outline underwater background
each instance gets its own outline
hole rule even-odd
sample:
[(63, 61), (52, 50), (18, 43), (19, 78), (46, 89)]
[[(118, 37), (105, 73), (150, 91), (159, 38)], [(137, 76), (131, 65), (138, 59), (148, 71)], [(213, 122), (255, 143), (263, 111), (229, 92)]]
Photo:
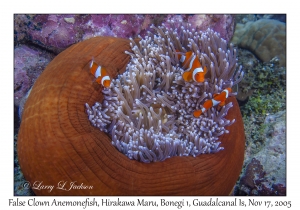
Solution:
[(14, 146), (14, 195), (35, 195), (30, 189), (23, 188), (25, 180), (19, 165), (16, 148), (22, 111), (28, 92), (38, 77), (50, 61), (59, 53), (73, 44), (95, 36), (111, 36), (123, 38), (135, 38), (139, 35), (144, 37), (151, 24), (160, 25), (170, 20), (187, 22), (203, 31), (210, 28), (218, 32), (222, 38), (234, 44), (238, 49), (238, 65), (242, 65), (245, 73), (243, 80), (239, 83), (236, 90), (238, 93), (237, 98), (243, 118), (246, 137), (245, 154), (243, 169), (231, 195), (286, 195), (286, 53), (286, 15), (282, 14), (219, 15), (123, 15), (35, 15), (15, 14), (14, 19)]

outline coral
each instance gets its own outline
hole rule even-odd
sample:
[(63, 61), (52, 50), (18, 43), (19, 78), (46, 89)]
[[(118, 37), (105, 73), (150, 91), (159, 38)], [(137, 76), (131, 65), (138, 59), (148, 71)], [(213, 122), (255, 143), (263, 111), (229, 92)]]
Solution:
[(26, 179), (31, 183), (37, 180), (43, 180), (43, 184), (56, 186), (59, 181), (64, 180), (68, 183), (75, 180), (78, 185), (92, 186), (92, 189), (72, 189), (68, 191), (56, 189), (52, 191), (32, 189), (38, 195), (158, 195), (228, 195), (237, 179), (242, 166), (244, 154), (244, 129), (238, 105), (234, 97), (228, 97), (228, 103), (232, 103), (233, 107), (229, 109), (226, 118), (229, 120), (236, 119), (235, 123), (228, 127), (229, 134), (220, 136), (221, 144), (225, 149), (215, 154), (201, 155), (197, 157), (178, 157), (170, 158), (164, 161), (147, 164), (132, 160), (119, 152), (111, 143), (111, 139), (103, 132), (92, 126), (86, 115), (84, 103), (93, 104), (97, 101), (102, 102), (103, 96), (101, 86), (93, 81), (94, 77), (89, 71), (89, 62), (93, 56), (97, 63), (107, 67), (108, 72), (113, 78), (117, 75), (123, 73), (131, 57), (123, 52), (127, 50), (132, 53), (128, 40), (109, 37), (96, 37), (73, 45), (52, 60), (35, 83), (25, 105), (18, 137), (18, 155), (21, 168)]
[(268, 19), (261, 19), (254, 22), (250, 21), (245, 24), (237, 24), (236, 27), (233, 38), (232, 37), (232, 42), (242, 48), (248, 49), (254, 53), (258, 58), (265, 62), (268, 62), (275, 57), (279, 58), (280, 66), (286, 66), (286, 24), (282, 22), (276, 20)]
[[(241, 81), (243, 72), (236, 65), (236, 53), (232, 46), (228, 48), (226, 41), (220, 38), (218, 34), (211, 30), (204, 32), (198, 32), (190, 26), (186, 27), (182, 26), (177, 30), (176, 25), (169, 29), (164, 26), (156, 28), (156, 34), (151, 34), (137, 43), (132, 40), (132, 47), (131, 60), (127, 67), (126, 72), (117, 79), (112, 81), (111, 88), (103, 90), (104, 96), (103, 104), (97, 102), (92, 108), (86, 103), (89, 120), (102, 131), (109, 132), (114, 146), (131, 159), (135, 159), (144, 162), (161, 161), (173, 156), (196, 156), (200, 154), (213, 153), (223, 149), (218, 141), (218, 137), (229, 132), (225, 129), (235, 121), (226, 120), (226, 115), (232, 104), (228, 103), (219, 112), (215, 106), (199, 119), (193, 117), (193, 112), (201, 107), (205, 100), (212, 99), (214, 94), (219, 93), (226, 88), (231, 87)], [(193, 51), (201, 60), (202, 64), (208, 68), (208, 75), (204, 83), (195, 82), (191, 83), (185, 82), (181, 76), (184, 71), (180, 66), (175, 49), (182, 51)]]
[(272, 19), (280, 21), (286, 23), (286, 14), (236, 14), (235, 16), (234, 14), (235, 21), (236, 23), (240, 23), (244, 24), (250, 21), (256, 21), (260, 19)]

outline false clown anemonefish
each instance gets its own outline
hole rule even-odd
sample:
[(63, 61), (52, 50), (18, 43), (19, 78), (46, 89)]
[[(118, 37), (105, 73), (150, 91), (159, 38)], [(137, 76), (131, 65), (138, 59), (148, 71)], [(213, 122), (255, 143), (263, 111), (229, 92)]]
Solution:
[(207, 100), (204, 102), (203, 107), (202, 109), (194, 111), (193, 115), (195, 116), (193, 117), (198, 117), (203, 113), (205, 112), (212, 107), (217, 105), (222, 106), (226, 105), (225, 104), (225, 101), (228, 97), (229, 93), (231, 93), (231, 88), (227, 88), (222, 91), (222, 92), (218, 94), (214, 94), (213, 99)]
[(95, 76), (97, 84), (102, 84), (103, 86), (107, 88), (110, 87), (111, 80), (109, 74), (108, 76), (107, 71), (105, 67), (102, 67), (93, 61), (95, 60), (93, 58), (90, 63), (90, 72)]
[(204, 82), (204, 77), (207, 72), (207, 68), (206, 67), (202, 68), (202, 66), (199, 60), (198, 56), (194, 55), (195, 54), (191, 51), (184, 53), (182, 53), (177, 50), (176, 51), (178, 54), (178, 58), (182, 64), (183, 67), (187, 66), (188, 63), (188, 67), (182, 76), (185, 81), (187, 82), (191, 82), (192, 80), (196, 82)]

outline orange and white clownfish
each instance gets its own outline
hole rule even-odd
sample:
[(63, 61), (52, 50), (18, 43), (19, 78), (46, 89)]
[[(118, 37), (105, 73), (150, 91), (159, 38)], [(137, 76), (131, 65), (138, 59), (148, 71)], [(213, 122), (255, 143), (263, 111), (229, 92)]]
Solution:
[(214, 94), (213, 99), (207, 100), (204, 102), (203, 107), (202, 109), (194, 111), (193, 115), (195, 116), (193, 117), (198, 117), (203, 113), (205, 112), (212, 107), (217, 105), (222, 106), (226, 105), (225, 104), (225, 101), (228, 97), (232, 90), (230, 89), (232, 88), (227, 88), (222, 91), (222, 92), (218, 94)]
[(93, 59), (92, 59), (90, 63), (90, 72), (95, 76), (97, 84), (102, 84), (103, 86), (107, 88), (110, 87), (111, 80), (109, 74), (108, 76), (107, 71), (105, 67), (102, 67), (96, 63), (95, 63)]
[(185, 53), (181, 53), (177, 50), (176, 50), (178, 57), (178, 58), (182, 64), (183, 67), (188, 65), (188, 67), (182, 76), (185, 81), (187, 82), (191, 82), (192, 80), (196, 82), (204, 82), (204, 77), (207, 72), (207, 68), (206, 67), (202, 68), (202, 66), (199, 60), (198, 56), (194, 55), (195, 54), (191, 51)]

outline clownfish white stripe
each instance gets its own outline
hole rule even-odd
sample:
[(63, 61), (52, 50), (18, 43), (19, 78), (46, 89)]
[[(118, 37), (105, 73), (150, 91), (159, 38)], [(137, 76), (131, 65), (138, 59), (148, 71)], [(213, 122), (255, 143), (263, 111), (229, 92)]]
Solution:
[(104, 87), (104, 81), (106, 80), (110, 80), (110, 77), (109, 76), (105, 76), (101, 79), (101, 83)]
[(222, 90), (226, 93), (226, 98), (228, 98), (229, 92), (227, 89)]
[(204, 72), (202, 68), (203, 67), (199, 67), (199, 68), (194, 69), (193, 74), (193, 80), (196, 81), (195, 76), (197, 73)]
[(214, 99), (212, 99), (212, 102), (213, 106), (217, 105), (221, 102)]
[(223, 106), (225, 105), (225, 102), (228, 97), (229, 93), (231, 93), (232, 89), (229, 87), (225, 89), (220, 93), (218, 94), (214, 94), (214, 97), (211, 99), (205, 101), (202, 108), (199, 110), (195, 110), (193, 114), (195, 118), (196, 117), (200, 117), (201, 114), (205, 112), (209, 109), (213, 107), (214, 106), (218, 105)]
[(185, 55), (182, 55), (180, 59), (180, 63), (181, 61), (183, 63), (186, 57)]
[(100, 75), (101, 77), (101, 66), (98, 66), (97, 70), (95, 71), (95, 75), (94, 75), (97, 79)]
[(95, 81), (99, 84), (101, 84), (106, 88), (110, 87), (111, 82), (110, 77), (105, 67), (99, 65), (92, 59), (90, 63), (90, 72), (96, 79)]
[(176, 49), (178, 60), (179, 58), (182, 64), (181, 67), (185, 70), (183, 74), (182, 73), (182, 78), (187, 82), (193, 82), (191, 81), (199, 82), (201, 83), (205, 81), (205, 74), (207, 73), (207, 69), (205, 65), (203, 68), (198, 57), (194, 52), (190, 51), (185, 53), (181, 53), (177, 50)]
[(90, 68), (92, 68), (93, 64), (93, 59), (90, 63)]
[(194, 61), (196, 57), (193, 52), (192, 57), (192, 58), (189, 64), (189, 68), (185, 71), (188, 71), (192, 68)]

